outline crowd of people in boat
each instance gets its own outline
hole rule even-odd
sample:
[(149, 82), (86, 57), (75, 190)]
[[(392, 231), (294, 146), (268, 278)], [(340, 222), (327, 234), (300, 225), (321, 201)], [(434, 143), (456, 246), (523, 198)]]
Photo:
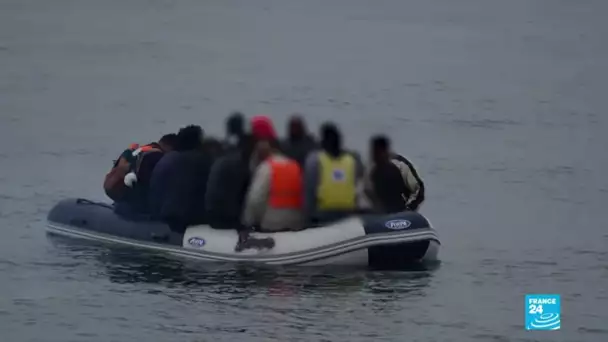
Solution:
[(318, 140), (310, 134), (302, 116), (290, 117), (286, 139), (279, 139), (271, 118), (261, 115), (255, 116), (248, 120), (241, 113), (233, 113), (226, 122), (226, 137), (222, 140), (206, 136), (201, 126), (191, 125), (180, 129), (177, 134), (167, 134), (158, 141), (144, 145), (133, 144), (123, 151), (104, 180), (104, 192), (113, 200), (116, 213), (125, 217), (135, 219), (142, 218), (160, 220), (168, 223), (172, 230), (182, 232), (190, 225), (205, 224), (221, 229), (239, 229), (243, 227), (256, 227), (261, 231), (298, 230), (324, 222), (342, 218), (362, 210), (383, 213), (392, 213), (417, 209), (424, 200), (425, 187), (415, 168), (406, 158), (392, 151), (390, 139), (382, 134), (372, 137), (369, 145), (370, 163), (365, 168), (359, 154), (345, 149), (342, 144), (342, 135), (336, 124), (327, 122), (320, 127)]

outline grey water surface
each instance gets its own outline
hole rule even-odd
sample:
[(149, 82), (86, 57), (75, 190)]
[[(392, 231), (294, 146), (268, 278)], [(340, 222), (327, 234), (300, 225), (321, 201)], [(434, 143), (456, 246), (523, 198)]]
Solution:
[[(604, 0), (325, 0), (0, 0), (0, 341), (608, 341), (608, 162), (607, 155), (608, 3)], [(428, 185), (428, 198), (421, 211), (431, 219), (442, 239), (441, 265), (434, 269), (388, 272), (351, 269), (252, 268), (199, 264), (134, 251), (50, 238), (44, 233), (45, 213), (61, 198), (79, 196), (103, 201), (102, 180), (115, 156), (131, 142), (148, 142), (189, 123), (202, 124), (208, 133), (219, 134), (226, 114), (235, 109), (272, 115), (281, 130), (291, 112), (303, 112), (314, 130), (323, 120), (339, 121), (350, 147), (363, 151), (371, 134), (388, 133), (399, 151), (413, 160)], [(533, 332), (524, 330), (524, 296), (528, 293), (556, 293), (562, 295), (561, 331)]]

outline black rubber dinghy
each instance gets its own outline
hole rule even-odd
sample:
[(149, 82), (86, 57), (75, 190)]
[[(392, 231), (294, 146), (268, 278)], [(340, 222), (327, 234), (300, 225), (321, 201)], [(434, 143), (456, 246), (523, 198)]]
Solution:
[(255, 237), (272, 237), (275, 241), (275, 246), (269, 249), (234, 251), (238, 236), (236, 230), (215, 229), (206, 225), (189, 227), (183, 234), (171, 231), (166, 224), (143, 217), (126, 218), (116, 214), (112, 205), (81, 199), (65, 199), (56, 204), (47, 215), (47, 232), (54, 234), (150, 249), (207, 261), (232, 262), (247, 262), (280, 265), (365, 265), (377, 268), (396, 268), (420, 262), (436, 260), (440, 244), (438, 236), (427, 219), (421, 214), (414, 212), (405, 212), (389, 215), (361, 215), (296, 232), (262, 233), (251, 233)]

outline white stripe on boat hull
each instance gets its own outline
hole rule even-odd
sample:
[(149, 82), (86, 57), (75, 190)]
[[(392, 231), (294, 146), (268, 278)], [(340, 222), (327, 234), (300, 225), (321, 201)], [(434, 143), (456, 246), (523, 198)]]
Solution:
[(436, 234), (432, 231), (427, 230), (423, 231), (401, 232), (365, 236), (349, 240), (333, 245), (308, 251), (278, 255), (245, 255), (222, 253), (212, 253), (194, 249), (188, 249), (178, 246), (166, 245), (129, 239), (81, 229), (75, 227), (62, 225), (48, 222), (47, 227), (48, 233), (76, 238), (121, 244), (139, 248), (143, 248), (199, 260), (210, 261), (261, 263), (272, 265), (325, 265), (329, 264), (352, 265), (367, 265), (367, 248), (375, 246), (397, 244), (427, 240), (432, 240), (423, 260), (432, 260), (436, 259), (439, 244)]

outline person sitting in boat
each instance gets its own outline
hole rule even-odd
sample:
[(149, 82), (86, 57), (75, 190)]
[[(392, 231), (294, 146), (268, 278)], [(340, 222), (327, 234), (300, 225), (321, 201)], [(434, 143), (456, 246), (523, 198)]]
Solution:
[(242, 212), (245, 197), (251, 176), (249, 166), (253, 149), (253, 139), (248, 135), (244, 135), (240, 139), (236, 149), (228, 152), (217, 160), (212, 166), (207, 184), (207, 191), (205, 197), (205, 207), (207, 220), (213, 228), (222, 229), (239, 229), (241, 225), (240, 219)]
[(277, 135), (272, 120), (268, 116), (264, 115), (256, 115), (250, 119), (251, 133), (253, 140), (254, 145), (253, 152), (250, 163), (250, 170), (253, 174), (257, 168), (263, 160), (259, 157), (257, 145), (261, 142), (264, 143), (265, 140), (270, 139), (276, 139)]
[(149, 203), (154, 203), (154, 209), (153, 216), (167, 222), (173, 231), (182, 232), (190, 225), (206, 223), (205, 215), (204, 200), (209, 172), (214, 161), (210, 152), (206, 150), (203, 142), (204, 132), (200, 126), (190, 125), (180, 130), (178, 134), (178, 142), (176, 153), (166, 161), (164, 157), (153, 172), (151, 185)]
[(271, 120), (265, 116), (256, 116), (251, 119), (252, 134), (241, 136), (238, 148), (232, 151), (228, 151), (226, 155), (218, 159), (213, 166), (209, 177), (205, 202), (208, 220), (214, 228), (227, 229), (239, 229), (244, 228), (241, 223), (241, 219), (246, 195), (253, 173), (258, 164), (258, 158), (255, 154), (256, 144), (259, 140), (269, 136), (276, 136)]
[(145, 198), (148, 187), (151, 174), (156, 164), (161, 158), (164, 153), (172, 150), (176, 146), (177, 135), (173, 134), (167, 134), (160, 139), (158, 143), (152, 143), (141, 146), (137, 144), (133, 144), (121, 154), (119, 158), (116, 160), (112, 169), (105, 177), (103, 186), (106, 195), (115, 201), (118, 212), (146, 212)]
[(363, 166), (359, 158), (343, 150), (341, 133), (333, 123), (326, 123), (321, 128), (321, 150), (311, 153), (307, 158), (304, 171), (305, 199), (304, 206), (306, 215), (312, 224), (339, 219), (349, 215), (357, 210), (357, 184), (363, 177)]
[(310, 153), (318, 148), (314, 138), (309, 133), (303, 118), (298, 115), (293, 115), (288, 122), (288, 136), (282, 143), (282, 149), (287, 157), (289, 157), (297, 161), (302, 168), (304, 168), (305, 162), (307, 157)]
[(417, 210), (419, 206), (424, 200), (424, 184), (418, 175), (417, 171), (409, 161), (402, 156), (396, 154), (391, 151), (391, 143), (389, 138), (383, 135), (379, 135), (372, 138), (370, 142), (370, 154), (372, 163), (368, 169), (368, 173), (365, 180), (365, 190), (375, 209), (384, 213), (393, 213), (408, 210)]
[(252, 181), (246, 196), (242, 222), (244, 226), (259, 226), (260, 230), (270, 232), (293, 230), (299, 230), (304, 228), (303, 210), (303, 186), (301, 169), (297, 161), (289, 158), (280, 153), (278, 149), (278, 142), (273, 131), (268, 131), (268, 136), (258, 133), (255, 153), (261, 162), (255, 171)]
[(242, 139), (245, 134), (245, 127), (243, 114), (239, 112), (234, 112), (227, 118), (226, 123), (226, 136), (224, 142), (224, 149), (233, 149), (238, 148), (239, 141)]
[[(173, 176), (173, 172), (177, 170), (176, 166), (180, 157), (179, 151), (172, 151), (165, 154), (155, 167), (152, 175), (148, 198), (148, 206), (154, 218), (160, 218), (163, 202), (165, 198), (169, 181)], [(179, 139), (182, 141), (178, 150), (187, 151), (197, 145), (198, 141), (198, 126), (193, 126), (196, 128), (182, 129), (182, 135)], [(219, 140), (212, 138), (208, 138), (203, 141), (202, 149), (209, 152), (209, 155), (214, 159), (220, 156), (223, 152), (223, 148)], [(189, 134), (193, 136), (192, 138), (187, 137)], [(188, 141), (189, 138), (192, 142)]]

